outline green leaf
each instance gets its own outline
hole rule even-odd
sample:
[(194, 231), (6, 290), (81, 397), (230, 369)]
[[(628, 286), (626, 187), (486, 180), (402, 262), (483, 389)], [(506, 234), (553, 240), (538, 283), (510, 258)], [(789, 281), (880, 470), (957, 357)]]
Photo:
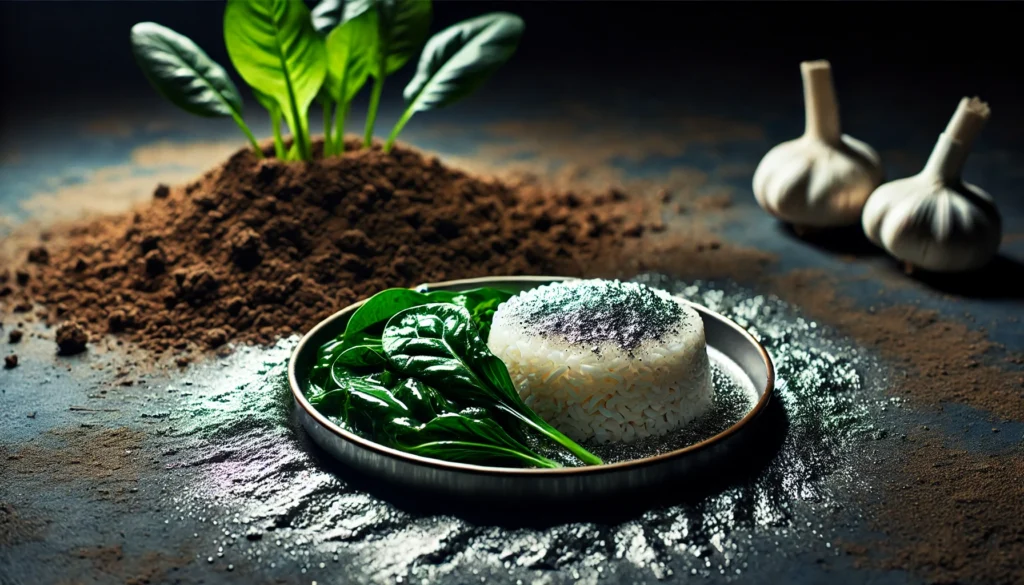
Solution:
[(445, 412), (457, 412), (456, 406), (446, 399), (435, 389), (414, 378), (408, 378), (394, 388), (392, 392), (396, 398), (406, 404), (415, 418), (421, 421), (428, 421)]
[(327, 63), (327, 73), (325, 85), (329, 94), (337, 103), (344, 104), (350, 102), (364, 85), (370, 73), (376, 51), (376, 14), (372, 11), (365, 11), (337, 27), (328, 35), (326, 43)]
[(524, 22), (517, 16), (506, 13), (493, 13), (458, 23), (440, 32), (431, 38), (424, 49), (415, 75), (403, 92), (403, 97), (415, 112), (431, 110), (446, 106), (470, 94), (515, 53), (524, 29)]
[(540, 456), (508, 435), (498, 424), (491, 420), (470, 418), (456, 413), (445, 413), (418, 427), (401, 427), (394, 440), (396, 447), (415, 454), (453, 461), (493, 465), (497, 460), (545, 468), (561, 467), (558, 463)]
[(379, 292), (363, 303), (349, 319), (344, 335), (347, 338), (387, 322), (395, 314), (405, 309), (412, 307), (430, 303), (430, 297), (410, 289), (394, 288)]
[(381, 352), (382, 348), (380, 344), (368, 344), (364, 345), (358, 345), (348, 348), (338, 356), (335, 364), (350, 368), (369, 367), (382, 367), (387, 363)]
[(132, 49), (136, 60), (145, 75), (161, 95), (185, 111), (204, 117), (229, 117), (242, 111), (242, 98), (225, 69), (213, 60), (189, 38), (161, 25), (151, 22), (141, 22), (131, 28)]
[(326, 73), (324, 40), (313, 30), (308, 9), (303, 2), (287, 0), (228, 0), (224, 19), (224, 35), (229, 56), (239, 73), (251, 87), (276, 101), (295, 138), (295, 143), (301, 158), (309, 161), (312, 157), (308, 134), (308, 111), (322, 84)]
[[(375, 0), (378, 23), (380, 47), (384, 54), (386, 66), (385, 72), (388, 76), (400, 69), (414, 54), (428, 37), (432, 14), (432, 3), (428, 0)], [(372, 74), (377, 77), (377, 71), (373, 70)]]
[(469, 95), (479, 87), (502, 65), (515, 53), (524, 29), (524, 22), (517, 16), (506, 13), (492, 13), (458, 23), (434, 35), (428, 42), (421, 55), (416, 74), (406, 87), (403, 94), (408, 106), (391, 134), (384, 150), (389, 151), (404, 126), (415, 113), (445, 107)]
[(188, 112), (205, 117), (231, 117), (247, 137), (258, 157), (262, 157), (262, 153), (256, 140), (242, 118), (242, 98), (224, 68), (213, 60), (189, 38), (163, 26), (150, 22), (142, 22), (133, 26), (130, 37), (134, 56), (143, 73), (158, 92), (174, 104)]
[(311, 21), (313, 26), (317, 33), (323, 36), (327, 35), (342, 22), (344, 15), (346, 2), (343, 0), (321, 0), (311, 12)]
[(497, 409), (513, 416), (555, 442), (565, 447), (588, 464), (600, 464), (601, 460), (581, 447), (548, 424), (522, 402), (503, 362), (492, 354), (472, 324), (470, 312), (463, 308), (449, 303), (437, 303), (410, 308), (394, 315), (388, 322), (382, 334), (382, 345), (388, 362), (397, 373), (419, 379), (431, 386), (443, 388), (448, 399), (463, 404)]

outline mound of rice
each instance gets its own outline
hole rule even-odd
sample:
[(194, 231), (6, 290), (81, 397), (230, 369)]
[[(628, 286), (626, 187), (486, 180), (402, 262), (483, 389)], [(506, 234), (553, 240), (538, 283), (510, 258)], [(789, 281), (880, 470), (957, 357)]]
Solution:
[(518, 295), (497, 308), (488, 340), (489, 349), (503, 361), (525, 402), (543, 418), (575, 441), (625, 442), (669, 432), (684, 425), (706, 412), (712, 404), (713, 390), (702, 320), (697, 312), (670, 294), (640, 284), (601, 280), (575, 280), (543, 286)]

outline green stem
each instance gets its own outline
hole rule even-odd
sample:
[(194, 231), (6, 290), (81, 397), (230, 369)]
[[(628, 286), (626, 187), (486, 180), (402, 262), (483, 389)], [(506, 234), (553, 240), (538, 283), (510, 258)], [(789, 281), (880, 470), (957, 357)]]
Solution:
[(566, 448), (584, 462), (589, 465), (602, 465), (603, 461), (567, 437), (542, 419), (531, 410), (526, 414), (522, 413), (515, 409), (501, 404), (502, 409), (518, 418), (545, 436)]
[(291, 79), (290, 71), (279, 46), (278, 55), (281, 69), (286, 85), (289, 101), (289, 107), (293, 118), (288, 122), (292, 133), (301, 159), (308, 161), (312, 159), (310, 148), (311, 148), (303, 121), (299, 114), (297, 101)]
[(344, 126), (348, 115), (351, 103), (347, 102), (340, 106), (335, 118), (337, 143), (337, 150), (336, 154), (342, 155), (345, 151)]
[(324, 158), (331, 156), (334, 152), (332, 136), (332, 126), (331, 113), (332, 101), (325, 99), (322, 104), (323, 108), (324, 141), (323, 154)]
[(414, 113), (411, 104), (404, 112), (394, 127), (384, 147), (384, 152), (389, 154), (397, 137)]
[(271, 120), (274, 138), (275, 154), (278, 159), (284, 160), (286, 156), (281, 129), (281, 119), (280, 115), (276, 116), (271, 115)]
[(386, 69), (385, 66), (386, 59), (385, 58), (386, 53), (382, 51), (379, 59), (378, 70), (371, 96), (367, 117), (365, 129), (364, 146), (367, 147), (371, 146), (372, 142), (375, 121), (383, 88)]
[(256, 154), (257, 158), (263, 158), (263, 153), (256, 139), (238, 112), (236, 112), (232, 107), (232, 117), (235, 122), (244, 133), (250, 142)]

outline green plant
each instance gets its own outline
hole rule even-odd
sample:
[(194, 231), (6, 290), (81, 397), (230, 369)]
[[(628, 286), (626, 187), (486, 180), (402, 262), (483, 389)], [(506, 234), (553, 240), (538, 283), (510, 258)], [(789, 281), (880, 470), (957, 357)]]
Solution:
[(252, 88), (277, 104), (293, 135), (298, 157), (304, 160), (312, 160), (311, 141), (309, 135), (308, 112), (311, 103), (318, 93), (326, 75), (326, 62), (324, 41), (314, 32), (308, 9), (303, 2), (287, 0), (228, 0), (224, 21), (224, 35), (228, 54), (239, 73)]
[[(364, 134), (364, 147), (371, 144), (385, 79), (405, 65), (427, 38), (433, 11), (429, 0), (321, 0), (311, 12), (301, 0), (228, 0), (223, 25), (226, 50), (238, 73), (252, 89), (257, 101), (269, 112), (276, 157), (287, 160), (313, 160), (308, 110), (315, 99), (324, 109), (324, 156), (341, 155), (344, 150), (344, 128), (352, 100), (371, 77), (373, 81)], [(470, 94), (514, 54), (523, 30), (523, 21), (510, 13), (494, 13), (461, 22), (438, 33), (426, 43), (414, 78), (403, 91), (407, 107), (383, 147), (387, 152), (414, 113), (444, 107)], [(155, 88), (173, 103), (191, 113), (211, 117), (232, 117), (242, 130), (258, 155), (263, 156), (257, 142), (242, 118), (242, 98), (225, 70), (187, 37), (152, 22), (133, 26), (131, 40), (136, 60)], [(286, 151), (281, 122), (287, 125), (294, 139)]]
[[(390, 289), (373, 296), (352, 315), (343, 334), (320, 348), (316, 362), (309, 374), (309, 400), (319, 410), (350, 429), (391, 447), (442, 459), (469, 460), (491, 464), (511, 459), (534, 466), (549, 467), (558, 465), (527, 446), (526, 436), (534, 434), (571, 453), (587, 464), (598, 464), (602, 461), (554, 429), (522, 402), (503, 362), (490, 352), (484, 339), (495, 309), (513, 293), (489, 287), (458, 293), (443, 291), (421, 293), (404, 289)], [(429, 401), (429, 410), (420, 404)], [(436, 439), (439, 433), (448, 439)]]
[(150, 22), (142, 22), (133, 26), (130, 34), (134, 57), (145, 75), (158, 92), (183, 110), (203, 117), (231, 117), (244, 133), (257, 153), (261, 154), (256, 140), (242, 118), (242, 99), (236, 87), (223, 67), (214, 61), (190, 39), (166, 27)]

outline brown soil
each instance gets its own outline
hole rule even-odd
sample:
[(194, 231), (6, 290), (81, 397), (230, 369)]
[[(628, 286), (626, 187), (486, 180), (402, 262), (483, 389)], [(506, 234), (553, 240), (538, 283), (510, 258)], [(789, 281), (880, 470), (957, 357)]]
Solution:
[(946, 403), (962, 403), (1014, 421), (1024, 421), (1024, 374), (991, 363), (986, 354), (998, 346), (988, 339), (984, 331), (956, 321), (941, 318), (935, 311), (904, 305), (865, 310), (837, 294), (833, 277), (816, 270), (798, 270), (773, 279), (772, 284), (780, 296), (800, 307), (804, 312), (833, 326), (865, 345), (876, 350), (889, 361), (895, 363), (903, 371), (892, 390), (920, 405), (934, 407)]
[(61, 582), (60, 585), (78, 585), (93, 582), (94, 575), (110, 576), (123, 581), (124, 585), (144, 585), (167, 582), (179, 582), (172, 578), (174, 572), (192, 562), (192, 558), (187, 555), (171, 556), (159, 553), (151, 552), (140, 555), (126, 555), (121, 545), (85, 547), (74, 550), (70, 553), (73, 558), (90, 562), (93, 571), (82, 578), (74, 578)]
[(696, 231), (674, 241), (648, 245), (638, 254), (638, 241), (665, 231), (658, 208), (615, 189), (602, 193), (551, 192), (530, 181), (507, 182), (464, 174), (410, 149), (397, 148), (388, 156), (378, 149), (349, 151), (344, 157), (289, 165), (272, 159), (258, 160), (245, 149), (194, 183), (178, 187), (159, 186), (151, 203), (135, 212), (84, 222), (52, 233), (46, 247), (36, 246), (24, 258), (25, 281), (8, 293), (7, 307), (30, 310), (34, 301), (43, 304), (50, 323), (73, 318), (79, 326), (64, 326), (57, 332), (62, 354), (81, 351), (88, 336), (115, 333), (151, 350), (182, 353), (194, 347), (216, 348), (232, 341), (268, 343), (293, 333), (302, 333), (339, 308), (386, 288), (471, 276), (528, 274), (613, 275), (670, 264), (688, 272), (703, 268), (756, 273), (770, 258), (759, 252), (740, 253), (736, 262), (722, 262), (726, 249), (719, 240)]
[[(864, 555), (864, 564), (908, 570), (942, 584), (965, 583), (994, 584), (1024, 583), (1024, 486), (1024, 454), (1020, 450), (993, 456), (974, 454), (944, 447), (942, 434), (933, 430), (914, 433), (899, 447), (898, 459), (885, 462), (878, 475), (887, 478), (883, 500), (872, 503), (876, 529), (887, 535), (888, 541), (875, 543), (870, 548), (843, 546), (851, 553)], [(781, 297), (801, 307), (806, 314), (831, 325), (885, 357), (893, 365), (890, 392), (907, 398), (918, 407), (941, 408), (944, 403), (966, 404), (1014, 421), (1024, 421), (1024, 374), (1002, 368), (985, 355), (996, 347), (983, 333), (960, 322), (940, 318), (935, 312), (911, 306), (895, 306), (865, 310), (837, 294), (834, 279), (822, 271), (800, 270), (772, 279), (772, 285)], [(868, 554), (872, 549), (883, 553), (880, 557)], [(1009, 361), (1016, 362), (1020, 356), (1010, 356)]]
[(884, 566), (892, 568), (913, 568), (916, 572), (928, 575), (934, 583), (951, 584), (957, 583), (1018, 584), (1024, 582), (1024, 459), (1020, 453), (986, 456), (945, 448), (934, 432), (908, 437), (908, 446), (902, 454), (904, 472), (888, 483), (891, 504), (883, 508), (883, 520), (876, 526), (893, 540), (881, 546), (892, 551)]
[(0, 446), (0, 480), (8, 475), (30, 475), (56, 481), (89, 480), (97, 499), (127, 500), (135, 489), (141, 471), (146, 465), (143, 454), (140, 450), (144, 434), (126, 428), (108, 429), (84, 428), (54, 430), (35, 441), (15, 448)]
[(18, 366), (18, 358), (17, 354), (11, 354), (4, 357), (4, 368), (8, 369), (12, 369)]
[(12, 505), (6, 502), (0, 502), (0, 546), (7, 547), (22, 543), (41, 539), (45, 523), (32, 517), (27, 517)]

